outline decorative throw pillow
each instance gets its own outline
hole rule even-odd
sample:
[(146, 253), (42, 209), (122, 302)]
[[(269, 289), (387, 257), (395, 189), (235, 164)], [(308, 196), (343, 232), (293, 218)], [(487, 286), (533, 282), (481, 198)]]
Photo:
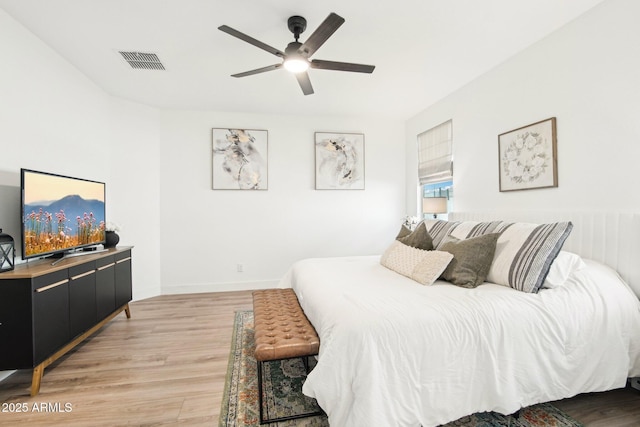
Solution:
[(431, 236), (427, 231), (425, 224), (422, 221), (416, 228), (415, 230), (408, 235), (404, 237), (397, 239), (400, 242), (404, 244), (418, 249), (427, 250), (431, 250), (434, 248)]
[(537, 293), (544, 282), (552, 263), (561, 249), (563, 244), (569, 235), (573, 227), (572, 222), (560, 222), (548, 224), (510, 223), (503, 223), (498, 226), (496, 231), (501, 232), (497, 242), (495, 256), (487, 277), (488, 281), (507, 286), (527, 293)]
[(446, 221), (440, 220), (431, 223), (428, 231), (432, 237), (434, 247), (438, 249), (445, 243), (447, 236), (452, 236), (461, 240), (488, 234), (495, 232), (501, 221), (484, 222), (470, 221)]
[(551, 265), (547, 276), (543, 284), (543, 288), (555, 288), (563, 285), (572, 273), (585, 267), (585, 263), (579, 255), (570, 252), (560, 251)]
[(501, 233), (492, 233), (463, 240), (460, 240), (452, 236), (447, 236), (446, 240), (438, 250), (450, 252), (453, 256), (453, 259), (442, 274), (442, 278), (458, 286), (469, 288), (475, 288), (484, 282), (491, 266), (496, 248), (496, 243)]
[(400, 239), (409, 235), (412, 233), (412, 230), (403, 225), (402, 225), (400, 230), (397, 236), (396, 235), (396, 240)]
[(453, 221), (437, 220), (431, 224), (431, 226), (428, 231), (432, 238), (433, 244), (436, 248), (440, 245), (445, 237), (450, 234), (451, 230), (460, 224), (460, 222)]
[(458, 226), (451, 230), (450, 235), (458, 238), (459, 239), (468, 239), (474, 237), (485, 235), (495, 232), (497, 228), (503, 221), (480, 222), (470, 221), (462, 221)]
[(434, 281), (438, 279), (453, 257), (450, 253), (446, 252), (422, 250), (408, 246), (396, 240), (391, 245), (381, 257), (380, 262), (385, 267), (424, 285), (431, 285)]

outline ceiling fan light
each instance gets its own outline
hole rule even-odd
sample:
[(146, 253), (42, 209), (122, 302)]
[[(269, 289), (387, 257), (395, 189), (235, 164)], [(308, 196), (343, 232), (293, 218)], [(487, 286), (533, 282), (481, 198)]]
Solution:
[(300, 58), (291, 58), (284, 61), (284, 68), (293, 73), (300, 73), (306, 71), (309, 67), (309, 63), (307, 60)]

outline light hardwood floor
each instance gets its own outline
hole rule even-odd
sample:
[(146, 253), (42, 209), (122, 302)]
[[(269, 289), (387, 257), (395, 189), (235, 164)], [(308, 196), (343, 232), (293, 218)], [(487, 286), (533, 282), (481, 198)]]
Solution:
[[(0, 408), (14, 412), (0, 412), (0, 426), (26, 425), (31, 426), (163, 426), (174, 425), (197, 426), (217, 426), (229, 354), (234, 314), (237, 309), (251, 309), (251, 291), (222, 293), (161, 296), (131, 303), (132, 318), (127, 320), (122, 313), (96, 334), (46, 370), (39, 395), (29, 397), (31, 371), (19, 371), (0, 383)], [(577, 396), (554, 404), (590, 427), (640, 426), (640, 393), (632, 389), (623, 389), (610, 392)], [(10, 345), (3, 343), (2, 351), (10, 351)], [(27, 412), (15, 412), (19, 408), (26, 408)]]

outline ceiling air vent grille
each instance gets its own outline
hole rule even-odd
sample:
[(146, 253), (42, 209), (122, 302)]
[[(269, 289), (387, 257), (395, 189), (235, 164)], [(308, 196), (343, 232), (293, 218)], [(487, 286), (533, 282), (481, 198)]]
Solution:
[(120, 51), (119, 52), (126, 61), (130, 64), (132, 68), (136, 69), (157, 70), (165, 70), (164, 66), (159, 59), (157, 55), (153, 53), (131, 52)]

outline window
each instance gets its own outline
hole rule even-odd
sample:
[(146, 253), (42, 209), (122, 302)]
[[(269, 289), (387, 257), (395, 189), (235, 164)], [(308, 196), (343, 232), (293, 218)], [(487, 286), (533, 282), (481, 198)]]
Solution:
[(427, 184), (422, 186), (422, 191), (423, 197), (445, 197), (449, 200), (453, 195), (453, 181), (449, 180), (444, 182), (432, 184)]
[(453, 180), (441, 182), (440, 183), (428, 184), (423, 185), (421, 193), (423, 198), (432, 197), (443, 197), (447, 199), (447, 212), (451, 212), (453, 208), (452, 204), (453, 192)]
[(453, 187), (452, 130), (452, 119), (418, 135), (418, 173), (419, 183), (422, 189), (421, 193), (423, 198), (430, 197), (447, 197), (447, 210), (451, 211), (452, 207)]

